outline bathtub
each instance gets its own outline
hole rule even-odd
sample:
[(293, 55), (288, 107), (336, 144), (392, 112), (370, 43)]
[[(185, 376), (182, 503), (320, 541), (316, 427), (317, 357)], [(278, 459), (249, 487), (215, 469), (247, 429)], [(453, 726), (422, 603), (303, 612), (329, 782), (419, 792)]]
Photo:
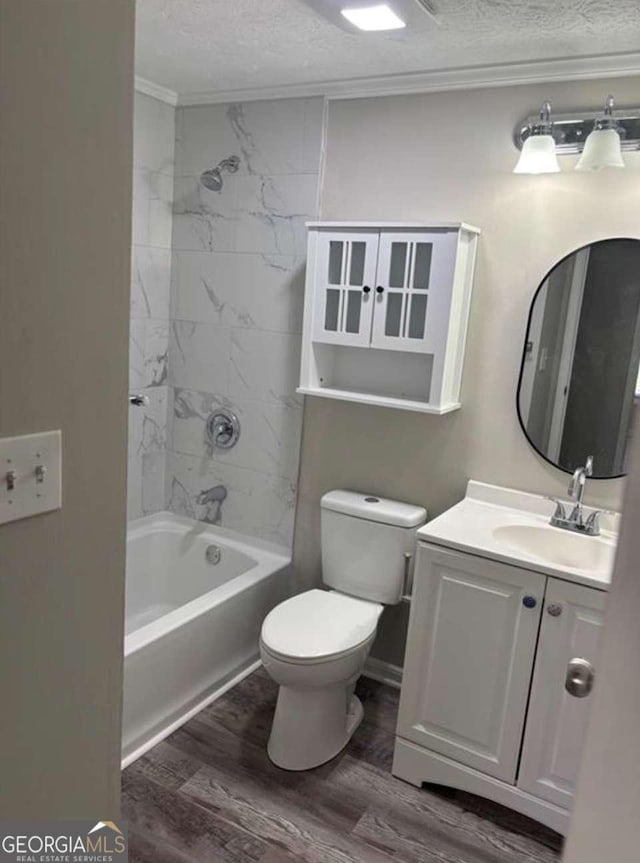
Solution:
[(291, 551), (220, 528), (164, 512), (130, 522), (128, 534), (127, 551), (122, 760), (125, 767), (252, 671), (259, 665), (259, 635), (262, 621), (271, 608), (291, 594)]

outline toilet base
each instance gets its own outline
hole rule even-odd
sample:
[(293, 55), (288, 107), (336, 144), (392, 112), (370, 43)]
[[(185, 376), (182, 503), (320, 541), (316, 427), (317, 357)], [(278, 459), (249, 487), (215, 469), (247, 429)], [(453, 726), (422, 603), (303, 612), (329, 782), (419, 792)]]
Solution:
[(293, 688), (285, 686), (280, 687), (272, 729), (267, 749), (270, 760), (278, 767), (292, 771), (301, 771), (320, 766), (335, 757), (347, 744), (363, 719), (364, 711), (359, 698), (353, 693), (354, 685), (323, 688)]

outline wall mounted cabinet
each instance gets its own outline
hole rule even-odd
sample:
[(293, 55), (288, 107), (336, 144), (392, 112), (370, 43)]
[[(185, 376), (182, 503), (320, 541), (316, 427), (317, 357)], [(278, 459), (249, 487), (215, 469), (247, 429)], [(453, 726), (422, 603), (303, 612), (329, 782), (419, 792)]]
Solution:
[(511, 565), (420, 542), (415, 575), (393, 770), (393, 774), (417, 785), (428, 782), (456, 787), (503, 803), (564, 833), (567, 827), (590, 708), (589, 685), (572, 694), (567, 686), (574, 661), (595, 667), (606, 594), (600, 590), (566, 582)]
[(459, 396), (479, 230), (461, 223), (432, 225), (415, 223), (393, 224), (317, 222), (308, 224), (309, 233), (300, 393), (440, 414), (460, 407)]

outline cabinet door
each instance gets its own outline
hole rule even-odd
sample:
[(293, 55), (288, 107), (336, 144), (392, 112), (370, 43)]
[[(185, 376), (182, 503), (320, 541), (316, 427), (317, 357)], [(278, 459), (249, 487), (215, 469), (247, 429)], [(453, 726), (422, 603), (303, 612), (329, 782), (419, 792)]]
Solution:
[(595, 667), (602, 624), (606, 595), (601, 591), (549, 578), (541, 630), (518, 782), (521, 789), (567, 809), (571, 807), (589, 715), (591, 696), (577, 697), (570, 694), (565, 687), (568, 665), (575, 658), (586, 660)]
[(477, 557), (421, 544), (419, 548), (414, 583), (398, 728), (401, 737), (502, 780), (514, 783), (533, 665), (535, 647), (545, 586), (545, 576)]
[(317, 265), (314, 286), (314, 312), (313, 341), (358, 346), (370, 346), (371, 326), (379, 234), (375, 231), (353, 231), (340, 233), (322, 232), (318, 238)]
[(446, 340), (458, 235), (456, 231), (434, 232), (411, 232), (399, 233), (386, 231), (380, 234), (372, 340), (372, 347), (402, 351), (436, 353)]

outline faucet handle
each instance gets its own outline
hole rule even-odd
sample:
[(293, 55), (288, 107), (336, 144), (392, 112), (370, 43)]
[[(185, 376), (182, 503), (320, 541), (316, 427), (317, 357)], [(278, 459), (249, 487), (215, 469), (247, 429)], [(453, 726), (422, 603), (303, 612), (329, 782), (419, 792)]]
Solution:
[(585, 522), (585, 526), (589, 535), (596, 536), (600, 535), (600, 528), (599, 519), (602, 511), (598, 510), (594, 510), (587, 518)]
[(567, 519), (567, 513), (565, 508), (566, 504), (558, 498), (551, 496), (546, 496), (546, 499), (556, 504), (556, 508), (554, 513), (552, 517), (552, 522), (558, 520), (563, 520), (563, 521)]
[(584, 470), (586, 477), (591, 477), (593, 474), (593, 465), (594, 459), (592, 455), (587, 457)]

